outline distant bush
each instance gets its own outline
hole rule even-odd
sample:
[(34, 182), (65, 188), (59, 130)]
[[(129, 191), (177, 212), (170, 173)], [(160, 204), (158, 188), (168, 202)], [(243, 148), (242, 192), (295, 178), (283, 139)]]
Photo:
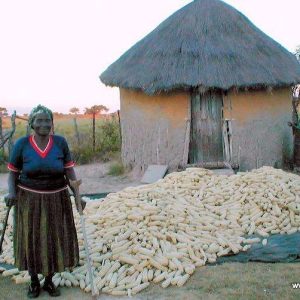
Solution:
[(114, 155), (116, 153), (120, 152), (121, 148), (121, 143), (119, 125), (118, 120), (113, 118), (106, 120), (102, 120), (100, 124), (97, 124), (96, 128), (95, 147), (95, 153), (93, 150), (93, 144), (92, 129), (90, 126), (85, 134), (80, 134), (80, 145), (75, 137), (69, 138), (70, 147), (75, 161), (79, 164), (83, 164), (91, 162), (100, 160), (105, 161), (109, 161)]
[(4, 173), (8, 172), (7, 166), (7, 162), (8, 160), (7, 156), (3, 150), (3, 149), (4, 148), (0, 149), (0, 173)]
[(93, 151), (92, 147), (90, 147), (78, 145), (78, 146), (71, 149), (71, 151), (74, 161), (78, 164), (86, 164), (94, 161), (95, 159), (95, 154)]
[(112, 120), (107, 120), (100, 126), (99, 143), (100, 149), (102, 153), (113, 152), (117, 152), (121, 150), (121, 145), (119, 129), (119, 124), (117, 120), (115, 119), (110, 119)]
[(6, 164), (0, 164), (0, 173), (7, 173), (8, 171)]
[(110, 166), (108, 174), (114, 176), (118, 176), (124, 174), (125, 170), (125, 169), (122, 163), (118, 162), (111, 164), (111, 166)]

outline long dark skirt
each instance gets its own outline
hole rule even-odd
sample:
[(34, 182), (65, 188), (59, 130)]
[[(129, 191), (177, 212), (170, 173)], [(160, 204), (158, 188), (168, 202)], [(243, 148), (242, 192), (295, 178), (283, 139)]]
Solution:
[(50, 194), (44, 194), (28, 191), (18, 188), (17, 197), (17, 203), (15, 209), (14, 247), (15, 261), (15, 265), (21, 270), (27, 270), (31, 273), (39, 273), (46, 275), (57, 272), (62, 272), (67, 267), (71, 268), (77, 266), (79, 259), (79, 250), (70, 197), (67, 189), (62, 191)]

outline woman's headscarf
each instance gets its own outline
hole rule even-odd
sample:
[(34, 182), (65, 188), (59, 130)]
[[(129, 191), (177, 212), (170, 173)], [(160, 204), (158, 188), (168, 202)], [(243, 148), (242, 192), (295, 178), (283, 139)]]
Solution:
[(51, 110), (44, 106), (40, 105), (39, 105), (35, 107), (34, 107), (31, 112), (29, 116), (28, 124), (32, 129), (32, 125), (35, 118), (37, 114), (44, 113), (48, 115), (52, 121), (53, 123), (53, 114)]

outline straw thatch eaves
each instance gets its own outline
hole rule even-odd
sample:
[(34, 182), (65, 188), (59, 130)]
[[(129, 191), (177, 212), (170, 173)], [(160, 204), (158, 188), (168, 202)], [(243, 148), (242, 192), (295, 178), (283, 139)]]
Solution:
[(168, 18), (144, 38), (137, 43), (101, 74), (100, 79), (104, 84), (129, 89), (141, 90), (148, 94), (153, 94), (163, 91), (168, 91), (176, 89), (188, 89), (192, 87), (215, 88), (226, 90), (236, 88), (284, 87), (300, 82), (300, 65), (292, 54), (252, 24), (247, 18), (234, 8), (219, 0), (196, 0), (176, 12)]

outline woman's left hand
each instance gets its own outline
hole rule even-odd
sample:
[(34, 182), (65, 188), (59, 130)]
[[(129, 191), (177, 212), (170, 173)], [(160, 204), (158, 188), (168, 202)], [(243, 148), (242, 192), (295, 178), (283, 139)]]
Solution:
[[(81, 202), (82, 211), (85, 209), (86, 203), (85, 201), (81, 200), (80, 204)], [(77, 201), (75, 201), (76, 207), (78, 212), (80, 212)]]
[[(75, 189), (73, 189), (70, 185), (71, 192), (72, 190), (72, 194), (74, 197), (74, 199), (77, 211), (79, 212), (78, 202), (77, 202), (76, 198)], [(85, 209), (86, 203), (85, 201), (81, 200), (81, 203), (82, 211)]]

